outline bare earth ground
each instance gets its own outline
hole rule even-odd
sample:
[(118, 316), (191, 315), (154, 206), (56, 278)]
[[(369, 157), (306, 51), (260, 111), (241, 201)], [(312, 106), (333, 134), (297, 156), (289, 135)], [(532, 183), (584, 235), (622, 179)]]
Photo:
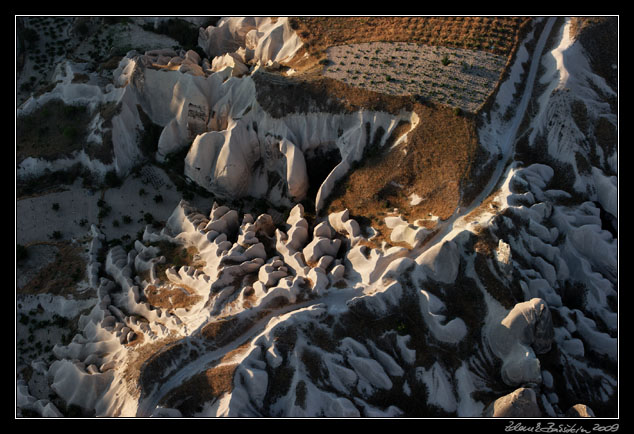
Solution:
[[(382, 219), (396, 209), (409, 222), (428, 219), (431, 215), (446, 220), (460, 203), (460, 185), (471, 176), (470, 168), (478, 142), (473, 120), (466, 116), (456, 115), (450, 107), (415, 104), (415, 110), (420, 119), (417, 127), (408, 134), (407, 141), (391, 149), (388, 142), (382, 152), (365, 158), (358, 167), (342, 180), (334, 192), (326, 213), (335, 212), (348, 208), (352, 215), (362, 217), (380, 231), (388, 232)], [(414, 193), (423, 200), (412, 206), (411, 197)], [(438, 128), (439, 124), (443, 126), (441, 132)]]
[(291, 25), (296, 30), (311, 52), (316, 55), (331, 46), (365, 42), (395, 41), (487, 51), (498, 55), (507, 56), (514, 46), (517, 33), (522, 22), (531, 19), (526, 17), (435, 17), (431, 16), (389, 17), (302, 17), (292, 18)]

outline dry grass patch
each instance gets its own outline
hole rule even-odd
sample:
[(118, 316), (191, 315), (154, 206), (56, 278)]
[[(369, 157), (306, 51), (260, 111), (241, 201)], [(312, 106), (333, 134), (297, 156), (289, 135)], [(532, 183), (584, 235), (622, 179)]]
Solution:
[(207, 340), (207, 344), (212, 348), (220, 348), (234, 341), (248, 330), (253, 324), (254, 319), (242, 318), (237, 316), (233, 316), (226, 319), (220, 319), (210, 322), (201, 329), (201, 336)]
[(56, 257), (51, 263), (47, 264), (27, 283), (24, 286), (16, 288), (17, 294), (32, 294), (77, 295), (76, 290), (77, 285), (85, 276), (86, 262), (82, 255), (82, 250), (81, 246), (71, 244), (70, 242), (58, 242), (54, 243), (45, 243), (55, 246), (57, 249)]
[[(340, 182), (333, 192), (325, 213), (335, 212), (348, 208), (352, 215), (364, 215), (378, 225), (378, 229), (383, 232), (383, 218), (396, 208), (406, 221), (412, 222), (418, 219), (426, 219), (430, 213), (442, 220), (449, 218), (459, 204), (461, 182), (470, 175), (470, 164), (478, 144), (475, 123), (471, 116), (457, 116), (449, 107), (416, 104), (415, 110), (420, 119), (417, 127), (408, 134), (407, 142), (390, 150), (390, 146), (396, 138), (394, 134), (383, 148), (370, 152), (350, 174)], [(413, 193), (424, 199), (419, 205), (411, 205), (410, 197)]]
[(353, 43), (386, 41), (403, 42), (487, 51), (494, 54), (506, 56), (510, 53), (515, 42), (519, 27), (529, 17), (292, 17), (290, 22), (312, 55), (316, 57), (320, 56), (328, 47)]
[(195, 290), (185, 285), (179, 284), (177, 285), (169, 285), (157, 287), (154, 285), (148, 285), (144, 291), (147, 299), (151, 305), (165, 309), (189, 308), (201, 300), (203, 298), (196, 294)]
[(128, 353), (130, 357), (124, 365), (123, 377), (129, 394), (135, 397), (140, 397), (142, 392), (141, 373), (145, 365), (163, 349), (181, 338), (170, 333), (169, 336), (158, 341), (149, 342), (136, 346), (135, 350)]
[(82, 149), (84, 145), (87, 129), (91, 117), (88, 109), (83, 106), (75, 106), (67, 105), (60, 100), (51, 100), (31, 113), (16, 118), (16, 163), (19, 164), (27, 157), (41, 158), (49, 160), (53, 160)]
[(332, 113), (356, 113), (362, 109), (397, 114), (403, 110), (409, 111), (413, 109), (414, 100), (409, 96), (402, 96), (388, 95), (360, 88), (354, 87), (335, 79), (317, 76), (285, 77), (259, 70), (251, 76), (255, 82), (258, 102), (272, 117), (278, 118), (295, 113), (325, 112)]
[[(174, 267), (179, 268), (183, 266), (189, 266), (198, 270), (202, 269), (206, 265), (205, 261), (199, 259), (198, 255), (199, 253), (196, 247), (192, 246), (183, 246), (183, 245), (167, 241), (158, 241), (160, 242), (150, 243), (151, 246), (159, 247), (159, 256), (164, 256), (166, 260), (161, 264), (156, 264), (156, 275), (159, 280), (166, 283), (169, 282), (165, 273), (167, 269)], [(192, 289), (190, 293), (194, 292)]]
[(231, 393), (233, 389), (233, 383), (234, 373), (239, 364), (228, 364), (213, 367), (195, 375), (180, 386), (172, 390), (163, 400), (165, 406), (172, 408), (177, 408), (186, 416), (191, 416), (195, 413), (201, 411), (204, 403), (212, 401), (220, 397), (226, 393)]

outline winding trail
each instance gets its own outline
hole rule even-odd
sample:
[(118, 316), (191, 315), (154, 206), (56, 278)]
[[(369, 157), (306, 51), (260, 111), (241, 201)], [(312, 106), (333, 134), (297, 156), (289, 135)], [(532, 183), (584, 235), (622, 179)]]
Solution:
[[(338, 306), (345, 306), (347, 301), (361, 294), (361, 289), (351, 289), (338, 291), (320, 298), (286, 306), (272, 312), (256, 322), (243, 334), (224, 347), (205, 353), (199, 357), (181, 366), (171, 373), (168, 380), (156, 388), (146, 397), (139, 402), (136, 417), (149, 417), (164, 397), (172, 390), (188, 379), (207, 368), (215, 361), (219, 359), (245, 342), (254, 338), (265, 331), (268, 323), (272, 318), (287, 314), (293, 314), (322, 304), (327, 309), (334, 310)], [(453, 215), (446, 221), (442, 223), (443, 228), (423, 246), (412, 250), (408, 256), (414, 259), (432, 247), (452, 238), (457, 232), (462, 230), (462, 220), (475, 209), (491, 194), (498, 183), (502, 175), (512, 168), (508, 163), (513, 153), (518, 131), (532, 95), (537, 73), (545, 45), (557, 18), (550, 17), (544, 26), (533, 54), (524, 92), (518, 105), (514, 117), (505, 127), (505, 131), (500, 141), (502, 154), (502, 158), (498, 163), (489, 181), (482, 191), (467, 208), (457, 208)], [(195, 345), (196, 337), (192, 336), (184, 339), (192, 339), (191, 344)]]

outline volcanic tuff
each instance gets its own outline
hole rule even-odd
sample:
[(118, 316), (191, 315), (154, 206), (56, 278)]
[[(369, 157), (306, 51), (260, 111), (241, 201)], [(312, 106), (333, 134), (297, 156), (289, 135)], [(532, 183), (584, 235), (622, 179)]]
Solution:
[[(18, 105), (16, 117), (17, 173), (16, 348), (16, 411), (18, 416), (263, 417), (507, 417), (616, 416), (618, 383), (618, 95), (612, 74), (619, 60), (598, 54), (584, 32), (601, 33), (601, 44), (618, 44), (605, 22), (551, 17), (464, 22), (467, 35), (470, 22), (491, 30), (490, 39), (471, 46), (457, 36), (449, 42), (403, 41), (401, 33), (382, 43), (360, 33), (351, 38), (333, 17), (331, 46), (321, 21), (286, 17), (132, 18), (106, 24), (140, 42), (146, 33), (162, 46), (126, 48), (104, 68), (82, 60), (86, 45), (57, 60), (51, 85)], [(387, 82), (403, 84), (396, 93), (377, 83), (367, 66), (351, 66), (352, 59), (383, 62), (388, 44), (422, 72), (439, 71), (439, 82), (417, 83), (415, 72), (390, 68)], [(30, 53), (43, 20), (22, 16), (16, 30), (23, 44), (17, 54)], [(72, 40), (82, 32), (99, 36), (101, 21), (59, 21), (60, 32)], [(375, 21), (381, 31), (391, 35), (391, 20)], [(366, 82), (351, 80), (350, 69), (359, 68)], [(60, 123), (59, 134), (51, 132), (53, 117)], [(402, 19), (412, 27), (423, 22)], [(33, 68), (27, 55), (23, 68)]]

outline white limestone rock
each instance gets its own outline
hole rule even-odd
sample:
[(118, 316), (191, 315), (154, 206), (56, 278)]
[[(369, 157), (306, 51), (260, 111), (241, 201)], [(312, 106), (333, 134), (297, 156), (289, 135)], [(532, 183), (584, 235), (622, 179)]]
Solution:
[(341, 239), (334, 239), (334, 240), (327, 238), (316, 237), (302, 250), (307, 263), (316, 263), (322, 256), (327, 255), (333, 257), (337, 256), (337, 254), (341, 246)]
[(282, 139), (279, 144), (279, 150), (286, 160), (286, 177), (289, 193), (294, 201), (301, 201), (305, 196), (308, 190), (309, 184), (305, 160), (302, 151), (290, 141), (286, 139)]
[(495, 355), (502, 359), (502, 378), (505, 383), (512, 386), (530, 382), (542, 383), (540, 364), (536, 354), (541, 354), (549, 351), (554, 335), (552, 320), (549, 308), (544, 300), (538, 298), (534, 298), (526, 302), (518, 303), (499, 323), (492, 326), (486, 336), (490, 346)]
[(455, 281), (458, 272), (460, 261), (460, 253), (457, 245), (453, 240), (434, 245), (422, 254), (416, 259), (416, 263), (422, 266), (422, 270), (430, 277), (435, 280), (445, 283), (451, 283)]
[(437, 361), (429, 370), (422, 368), (417, 368), (416, 373), (417, 379), (425, 384), (429, 392), (428, 399), (428, 403), (438, 407), (449, 413), (454, 413), (457, 409), (457, 404), (455, 395), (447, 373)]
[(462, 319), (456, 317), (448, 321), (445, 320), (445, 316), (441, 312), (445, 309), (444, 305), (440, 299), (432, 294), (424, 290), (420, 290), (419, 300), (421, 312), (426, 324), (429, 328), (435, 338), (441, 341), (453, 344), (460, 342), (466, 336), (467, 330), (466, 325)]

